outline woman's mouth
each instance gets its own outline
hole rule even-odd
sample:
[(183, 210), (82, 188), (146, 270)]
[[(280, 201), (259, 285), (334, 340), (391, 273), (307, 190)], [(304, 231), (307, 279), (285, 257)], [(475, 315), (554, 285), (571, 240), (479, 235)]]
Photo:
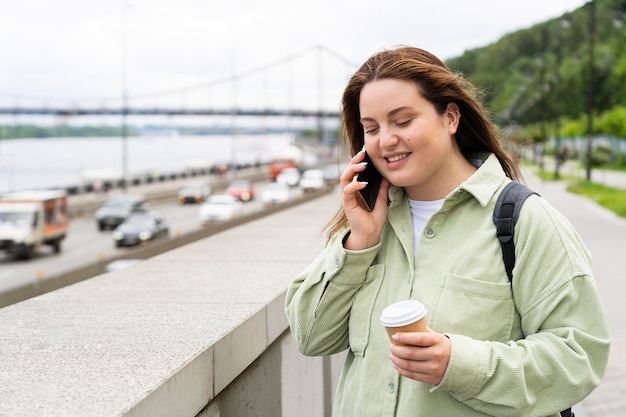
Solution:
[(409, 153), (405, 153), (401, 154), (395, 155), (388, 157), (385, 158), (387, 162), (391, 163), (399, 161), (409, 156)]

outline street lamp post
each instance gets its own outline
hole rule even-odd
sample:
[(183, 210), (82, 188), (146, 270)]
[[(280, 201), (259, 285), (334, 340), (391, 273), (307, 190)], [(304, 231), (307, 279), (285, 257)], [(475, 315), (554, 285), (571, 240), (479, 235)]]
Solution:
[(323, 108), (323, 64), (322, 60), (323, 56), (323, 51), (321, 46), (317, 46), (318, 56), (318, 105), (319, 113), (317, 121), (318, 123), (318, 135), (319, 143), (322, 144), (323, 143), (325, 134), (324, 129), (324, 121), (322, 116)]
[(122, 49), (121, 66), (122, 109), (121, 114), (122, 159), (121, 176), (121, 183), (122, 191), (126, 193), (127, 187), (128, 153), (128, 134), (127, 129), (128, 101), (127, 76), (127, 36), (126, 32), (127, 28), (127, 12), (128, 6), (126, 0), (124, 0), (122, 6), (122, 16), (121, 45)]
[(561, 28), (563, 29), (558, 31), (558, 39), (556, 53), (556, 71), (555, 75), (556, 83), (555, 89), (557, 101), (555, 104), (556, 115), (555, 120), (555, 167), (554, 175), (556, 181), (560, 179), (560, 171), (561, 161), (565, 159), (566, 155), (562, 155), (561, 151), (560, 124), (560, 119), (562, 111), (561, 82), (561, 73), (560, 71), (562, 55), (562, 39), (563, 37), (562, 32), (570, 26), (570, 19), (569, 14), (565, 13), (561, 19)]
[(587, 86), (587, 126), (586, 131), (587, 135), (586, 152), (586, 180), (591, 181), (592, 144), (593, 124), (593, 100), (594, 90), (593, 86), (594, 68), (594, 64), (595, 58), (594, 54), (595, 40), (595, 1), (589, 1), (589, 20), (588, 24), (589, 50), (588, 75)]
[(227, 165), (227, 175), (233, 178), (237, 171), (236, 156), (237, 124), (238, 87), (237, 62), (237, 42), (236, 38), (237, 28), (237, 17), (240, 13), (233, 13), (231, 26), (230, 37), (231, 46), (230, 49), (231, 91), (231, 98), (230, 127), (230, 138), (229, 161)]
[[(540, 139), (541, 143), (540, 166), (540, 171), (543, 172), (545, 167), (545, 147), (547, 140), (546, 124), (545, 120), (546, 108), (546, 99), (542, 100), (543, 95), (545, 92), (545, 69), (546, 61), (543, 55), (539, 54), (534, 58), (536, 62), (539, 67), (539, 89), (540, 91), (536, 93), (537, 100), (541, 100), (543, 117), (540, 123)], [(541, 36), (545, 38), (546, 34), (543, 30)]]

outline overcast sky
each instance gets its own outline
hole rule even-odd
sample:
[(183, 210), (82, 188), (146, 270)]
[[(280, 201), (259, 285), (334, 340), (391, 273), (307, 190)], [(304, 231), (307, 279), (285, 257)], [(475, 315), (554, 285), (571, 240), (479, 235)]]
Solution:
[[(582, 0), (314, 0), (18, 0), (0, 0), (0, 105), (67, 104), (83, 105), (120, 103), (124, 90), (132, 103), (161, 105), (260, 106), (284, 107), (314, 101), (326, 108), (334, 108), (349, 75), (375, 51), (401, 44), (424, 47), (445, 60), (462, 54), (465, 50), (486, 45), (507, 34), (559, 16), (586, 3)], [(293, 54), (293, 59), (240, 78), (236, 83), (221, 80), (277, 62)]]

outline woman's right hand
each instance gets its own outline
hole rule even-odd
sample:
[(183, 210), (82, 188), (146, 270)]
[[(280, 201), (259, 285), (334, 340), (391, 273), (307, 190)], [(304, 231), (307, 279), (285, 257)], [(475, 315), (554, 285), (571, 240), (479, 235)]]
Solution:
[(351, 230), (350, 234), (344, 243), (344, 247), (349, 250), (362, 250), (376, 245), (380, 240), (382, 232), (387, 216), (387, 194), (390, 184), (387, 180), (383, 178), (373, 211), (369, 211), (359, 194), (359, 190), (364, 189), (366, 185), (357, 181), (356, 176), (365, 169), (365, 165), (360, 165), (363, 160), (365, 155), (364, 151), (360, 151), (350, 160), (348, 165), (340, 178), (340, 184), (342, 191), (342, 201), (344, 210)]

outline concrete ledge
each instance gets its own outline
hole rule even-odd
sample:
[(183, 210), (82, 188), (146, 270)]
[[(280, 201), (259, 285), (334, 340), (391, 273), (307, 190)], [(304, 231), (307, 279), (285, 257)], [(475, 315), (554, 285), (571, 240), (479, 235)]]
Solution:
[[(156, 256), (134, 267), (103, 275), (0, 309), (0, 412), (0, 416), (177, 416), (216, 415), (209, 406), (246, 370), (277, 341), (284, 345), (287, 325), (283, 309), (285, 290), (293, 278), (323, 247), (322, 227), (339, 206), (339, 194), (332, 193), (320, 198)], [(277, 361), (282, 355), (275, 353), (269, 356)]]

